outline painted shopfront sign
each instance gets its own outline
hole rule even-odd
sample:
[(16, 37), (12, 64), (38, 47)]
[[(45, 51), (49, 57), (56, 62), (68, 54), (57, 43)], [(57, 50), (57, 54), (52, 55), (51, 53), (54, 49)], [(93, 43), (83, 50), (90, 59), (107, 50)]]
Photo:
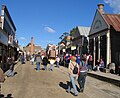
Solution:
[(8, 38), (5, 34), (0, 31), (0, 43), (1, 43), (8, 46)]

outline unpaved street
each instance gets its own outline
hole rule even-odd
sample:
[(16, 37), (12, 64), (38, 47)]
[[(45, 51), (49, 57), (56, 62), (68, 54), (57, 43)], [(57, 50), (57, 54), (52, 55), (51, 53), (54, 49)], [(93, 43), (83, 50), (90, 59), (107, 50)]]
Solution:
[[(33, 65), (30, 64), (30, 62), (26, 62), (28, 63), (21, 65), (22, 64), (18, 63), (15, 70), (17, 73), (14, 77), (8, 77), (4, 83), (2, 85), (2, 93), (5, 98), (75, 98), (73, 97), (82, 98), (120, 98), (120, 91), (119, 87), (106, 83), (90, 77), (87, 77), (86, 83), (85, 90), (83, 93), (79, 93), (79, 95), (78, 96), (74, 96), (72, 93), (68, 93), (66, 92), (67, 86), (67, 81), (69, 81), (69, 78), (67, 72), (67, 68), (62, 67), (62, 66), (59, 68), (54, 67), (54, 68), (53, 72), (49, 71), (40, 70), (40, 72), (36, 72)], [(73, 92), (73, 88), (71, 91)], [(43, 67), (42, 65), (41, 68)]]

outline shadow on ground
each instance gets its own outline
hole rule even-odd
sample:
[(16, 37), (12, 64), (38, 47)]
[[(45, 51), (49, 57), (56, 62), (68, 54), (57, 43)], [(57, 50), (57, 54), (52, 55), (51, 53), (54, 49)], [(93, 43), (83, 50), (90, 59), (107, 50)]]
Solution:
[(7, 94), (7, 96), (5, 97), (5, 95), (1, 94), (0, 93), (0, 98), (9, 98), (13, 98), (12, 95), (13, 94)]
[(61, 87), (66, 90), (67, 90), (69, 82), (70, 81), (66, 81), (67, 83), (60, 82), (59, 85)]
[[(66, 83), (61, 82), (60, 81), (59, 86), (66, 90), (67, 94), (68, 92), (67, 93), (68, 85), (70, 85), (71, 89), (73, 88), (71, 82), (67, 81), (66, 82)], [(76, 85), (78, 93), (80, 89), (79, 89), (77, 85)], [(74, 96), (75, 96), (73, 92), (69, 92)]]

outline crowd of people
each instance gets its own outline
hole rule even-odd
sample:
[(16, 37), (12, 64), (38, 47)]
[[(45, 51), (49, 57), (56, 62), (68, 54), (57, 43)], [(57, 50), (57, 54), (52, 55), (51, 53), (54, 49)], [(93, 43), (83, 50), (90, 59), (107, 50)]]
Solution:
[[(105, 65), (103, 59), (104, 58), (100, 58), (100, 60), (97, 60), (95, 67), (94, 65), (93, 67), (93, 58), (91, 54), (85, 55), (87, 54), (84, 54), (80, 56), (80, 54), (76, 54), (75, 57), (76, 57), (76, 61), (79, 65), (81, 60), (83, 57), (86, 59), (87, 66), (89, 71), (93, 71), (91, 70), (98, 71), (103, 71), (104, 67), (105, 69)], [(65, 59), (61, 60), (62, 63), (63, 61), (62, 65), (65, 65), (63, 66), (68, 67), (69, 64), (71, 60), (72, 55), (67, 53), (63, 58)], [(62, 57), (61, 56), (61, 58), (62, 58)]]
[[(45, 66), (44, 67), (43, 70), (47, 70), (47, 68), (49, 71), (53, 71), (54, 67), (54, 65), (55, 63), (57, 68), (58, 67), (59, 69), (60, 65), (60, 57), (59, 56), (53, 57), (49, 57), (49, 59), (46, 55), (42, 56), (41, 57), (40, 53), (37, 54), (32, 56), (31, 61), (32, 66), (33, 65), (37, 65), (35, 66), (38, 73), (40, 70), (41, 65)], [(50, 67), (48, 68), (47, 67), (48, 64), (50, 64)]]
[[(91, 55), (89, 55), (89, 58), (86, 54), (82, 55), (82, 58), (79, 54), (73, 55), (75, 56), (67, 54), (63, 57), (63, 59), (65, 62), (67, 67), (68, 67), (70, 80), (68, 84), (68, 87), (67, 92), (69, 93), (71, 89), (72, 86), (74, 90), (74, 95), (77, 96), (78, 94), (78, 92), (83, 92), (84, 91), (84, 87), (87, 74), (87, 73), (90, 69), (91, 71), (93, 67), (92, 64), (92, 60), (93, 60)], [(40, 70), (41, 64), (44, 66), (43, 69), (46, 70), (48, 69), (50, 71), (53, 71), (54, 67), (54, 65), (59, 68), (62, 63), (60, 62), (62, 62), (61, 58), (57, 55), (56, 57), (49, 57), (49, 58), (46, 56), (41, 57), (39, 53), (37, 55), (33, 55), (31, 59), (31, 64), (34, 65), (35, 63), (37, 72), (41, 71)], [(79, 91), (77, 91), (77, 90), (75, 82), (76, 78), (77, 79), (79, 86)], [(48, 68), (47, 69), (48, 62), (50, 65), (50, 67)]]
[[(100, 59), (95, 67), (93, 67), (93, 58), (91, 54), (88, 55), (84, 54), (82, 56), (78, 54), (74, 55), (73, 55), (66, 53), (67, 54), (62, 57), (59, 57), (58, 55), (55, 57), (49, 57), (49, 59), (46, 55), (42, 56), (41, 57), (40, 53), (37, 54), (32, 56), (31, 60), (31, 64), (34, 65), (36, 65), (36, 69), (38, 73), (39, 72), (41, 67), (41, 65), (43, 65), (43, 69), (46, 70), (53, 71), (54, 67), (55, 64), (59, 69), (60, 65), (63, 66), (65, 65), (68, 69), (69, 71), (68, 75), (69, 73), (70, 82), (69, 80), (67, 92), (69, 93), (71, 91), (71, 87), (73, 87), (74, 91), (74, 95), (77, 96), (78, 94), (78, 92), (82, 92), (84, 91), (84, 87), (87, 74), (88, 71), (96, 70), (100, 70), (101, 71), (104, 66), (104, 62), (101, 57), (101, 59)], [(76, 84), (75, 80), (77, 80), (79, 85), (79, 90), (77, 90)], [(48, 62), (50, 65), (49, 69), (48, 67), (47, 69)], [(66, 64), (61, 63), (63, 62)], [(77, 69), (75, 70), (75, 67)], [(77, 71), (78, 72), (74, 72), (76, 71)]]
[[(31, 58), (31, 60), (30, 60), (32, 65), (35, 65), (37, 73), (38, 72), (39, 72), (41, 68), (41, 65), (43, 65), (43, 70), (46, 70), (53, 71), (54, 67), (55, 64), (57, 68), (60, 68), (60, 64), (61, 66), (65, 66), (64, 65), (68, 68), (68, 73), (70, 80), (68, 84), (68, 87), (66, 91), (69, 93), (71, 92), (71, 88), (73, 87), (74, 91), (74, 95), (77, 96), (78, 94), (78, 92), (83, 92), (84, 90), (84, 89), (86, 78), (88, 71), (93, 71), (91, 70), (98, 71), (103, 71), (103, 70), (105, 66), (104, 62), (102, 58), (96, 62), (96, 66), (93, 66), (93, 58), (91, 54), (87, 55), (86, 54), (80, 55), (79, 54), (73, 55), (66, 53), (67, 54), (62, 57), (59, 57), (58, 55), (55, 57), (49, 57), (49, 59), (46, 55), (42, 56), (41, 57), (40, 53), (37, 54), (33, 54)], [(8, 62), (10, 66), (9, 70), (7, 71), (5, 75), (9, 77), (13, 77), (15, 75), (14, 68), (14, 58), (8, 58), (8, 59), (7, 63)], [(24, 53), (22, 53), (20, 57), (21, 64), (25, 64), (26, 58)], [(76, 82), (77, 80), (77, 82), (79, 86), (80, 87), (77, 87)], [(48, 63), (50, 65), (48, 69), (47, 67)], [(62, 64), (64, 63), (62, 63), (64, 60), (65, 64), (63, 65)]]

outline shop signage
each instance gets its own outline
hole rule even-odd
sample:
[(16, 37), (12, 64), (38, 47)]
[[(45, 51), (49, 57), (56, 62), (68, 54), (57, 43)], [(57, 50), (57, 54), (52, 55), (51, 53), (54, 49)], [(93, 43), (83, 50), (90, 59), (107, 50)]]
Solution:
[(7, 35), (6, 35), (0, 31), (0, 43), (1, 43), (8, 46), (8, 39)]

